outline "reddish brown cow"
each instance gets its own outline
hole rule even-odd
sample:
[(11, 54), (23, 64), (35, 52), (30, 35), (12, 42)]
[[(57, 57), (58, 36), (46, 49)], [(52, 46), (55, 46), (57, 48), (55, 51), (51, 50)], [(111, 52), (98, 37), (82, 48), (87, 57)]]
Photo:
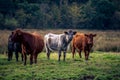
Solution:
[(93, 45), (93, 37), (97, 36), (95, 35), (97, 34), (89, 34), (77, 33), (74, 37), (72, 43), (72, 48), (73, 60), (74, 58), (75, 51), (77, 48), (80, 58), (83, 56), (81, 56), (81, 52), (83, 49), (85, 56), (85, 60), (88, 60), (89, 54), (91, 49)]
[(12, 40), (16, 42), (20, 42), (22, 45), (22, 52), (24, 59), (24, 65), (26, 65), (27, 55), (25, 54), (30, 54), (30, 64), (33, 64), (33, 58), (36, 64), (37, 63), (37, 59), (38, 53), (40, 53), (43, 49), (44, 45), (44, 41), (42, 37), (36, 33), (31, 33), (33, 34), (26, 32), (24, 32), (19, 29), (18, 29), (14, 31), (13, 32)]

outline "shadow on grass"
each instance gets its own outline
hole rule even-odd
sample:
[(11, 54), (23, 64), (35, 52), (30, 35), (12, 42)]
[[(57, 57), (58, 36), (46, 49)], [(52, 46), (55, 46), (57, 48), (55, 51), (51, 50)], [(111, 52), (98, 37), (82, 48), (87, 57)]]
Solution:
[(83, 62), (83, 60), (79, 59), (75, 59), (72, 61), (79, 61)]
[(23, 63), (23, 62), (19, 60), (20, 61), (16, 61), (15, 59), (13, 59), (10, 61), (7, 60), (7, 58), (0, 58), (0, 65), (10, 65), (19, 64)]

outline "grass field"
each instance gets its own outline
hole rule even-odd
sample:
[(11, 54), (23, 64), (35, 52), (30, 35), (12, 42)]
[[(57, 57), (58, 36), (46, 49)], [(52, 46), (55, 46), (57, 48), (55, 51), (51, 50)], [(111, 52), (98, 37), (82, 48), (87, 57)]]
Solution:
[(64, 57), (61, 57), (61, 61), (59, 63), (57, 60), (57, 56), (59, 56), (55, 53), (52, 53), (50, 58), (52, 59), (48, 60), (47, 61), (46, 55), (43, 51), (43, 53), (40, 53), (38, 59), (38, 63), (36, 64), (30, 65), (29, 62), (29, 55), (27, 59), (27, 64), (25, 67), (22, 62), (20, 58), (18, 63), (15, 61), (15, 57), (13, 57), (13, 60), (9, 62), (8, 60), (7, 62), (7, 56), (2, 54), (0, 54), (0, 80), (120, 80), (120, 53), (95, 52), (94, 52), (90, 54), (90, 58), (87, 62), (84, 60), (84, 56), (82, 53), (82, 58), (79, 58), (78, 54), (76, 54), (75, 59), (75, 60), (72, 59), (72, 55), (71, 53), (67, 53), (66, 59), (65, 63), (62, 59)]
[[(12, 31), (4, 30), (0, 30), (0, 72), (0, 80), (120, 80), (120, 31), (106, 31), (88, 30), (76, 30), (74, 31), (85, 33), (96, 33), (97, 35), (94, 40), (94, 45), (92, 49), (93, 52), (90, 55), (90, 61), (89, 59), (87, 63), (84, 59), (84, 55), (82, 53), (83, 58), (80, 59), (76, 53), (75, 60), (72, 59), (72, 55), (71, 53), (67, 53), (66, 63), (61, 58), (61, 62), (58, 62), (57, 60), (58, 56), (56, 53), (56, 52), (51, 54), (51, 59), (49, 60), (47, 60), (45, 52), (40, 53), (38, 59), (38, 63), (36, 64), (30, 65), (29, 62), (29, 55), (28, 57), (26, 66), (24, 66), (20, 58), (18, 63), (15, 61), (15, 57), (13, 57), (13, 60), (9, 62), (8, 60), (7, 62), (7, 54), (6, 56), (7, 48), (7, 43), (8, 37), (11, 32)], [(30, 33), (35, 31), (42, 35), (44, 38), (44, 35), (50, 32), (55, 33), (62, 33), (67, 30), (58, 29), (56, 30), (44, 30), (31, 29), (27, 30), (23, 30), (29, 32), (31, 32)], [(71, 52), (71, 50), (68, 51)]]

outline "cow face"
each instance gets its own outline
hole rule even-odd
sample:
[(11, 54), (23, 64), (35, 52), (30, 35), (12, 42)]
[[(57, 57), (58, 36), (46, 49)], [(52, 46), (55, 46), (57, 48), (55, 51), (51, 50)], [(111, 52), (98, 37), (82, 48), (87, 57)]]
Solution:
[(11, 32), (11, 34), (9, 36), (8, 41), (11, 42), (12, 42), (11, 37), (12, 39), (13, 32)]
[(65, 30), (64, 34), (65, 33), (66, 36), (67, 34), (67, 40), (70, 42), (72, 39), (74, 34), (75, 36), (76, 32), (76, 31), (69, 30), (67, 33)]
[(93, 44), (93, 37), (97, 36), (95, 35), (97, 34), (85, 34), (85, 35), (87, 38), (87, 43), (92, 46)]
[(14, 31), (13, 30), (11, 40), (15, 42), (20, 42), (22, 38), (22, 31), (18, 29)]

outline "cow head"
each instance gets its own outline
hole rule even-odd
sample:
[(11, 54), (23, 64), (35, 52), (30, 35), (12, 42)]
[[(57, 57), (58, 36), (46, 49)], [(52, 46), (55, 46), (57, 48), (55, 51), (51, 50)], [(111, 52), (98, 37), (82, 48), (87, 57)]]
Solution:
[(16, 30), (12, 32), (12, 35), (11, 40), (15, 42), (21, 42), (22, 36), (22, 31), (20, 29), (16, 29)]
[(69, 30), (67, 33), (65, 30), (64, 34), (68, 36), (66, 38), (69, 43), (72, 39), (74, 34), (75, 36), (76, 32), (76, 31)]
[(97, 36), (95, 35), (97, 34), (85, 34), (85, 35), (87, 38), (87, 43), (92, 46), (93, 44), (93, 37)]
[(11, 37), (12, 39), (13, 32), (11, 32), (11, 34), (9, 36), (8, 41), (11, 42), (12, 42)]

